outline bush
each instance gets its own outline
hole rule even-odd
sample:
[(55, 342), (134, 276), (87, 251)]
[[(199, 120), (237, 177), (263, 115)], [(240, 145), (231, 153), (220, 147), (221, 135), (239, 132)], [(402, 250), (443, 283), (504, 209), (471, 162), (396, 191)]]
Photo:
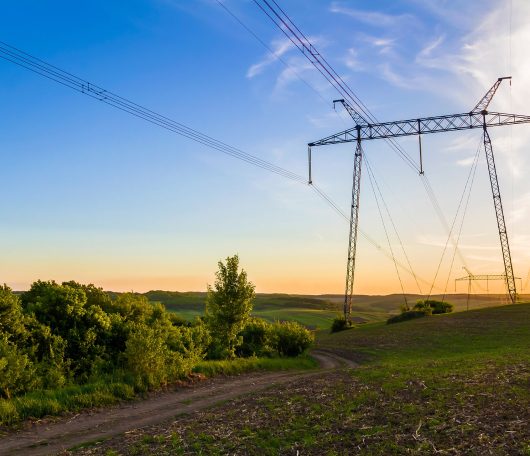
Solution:
[(202, 360), (209, 340), (209, 336), (202, 324), (194, 327), (169, 327), (153, 328), (140, 323), (132, 324), (132, 329), (126, 343), (125, 356), (127, 370), (133, 374), (137, 384), (149, 389), (184, 377), (190, 373), (194, 366)]
[(9, 398), (13, 395), (26, 390), (34, 386), (36, 382), (35, 374), (35, 369), (27, 355), (20, 353), (16, 346), (8, 342), (5, 336), (0, 339), (0, 397)]
[(242, 338), (242, 344), (237, 348), (236, 353), (238, 357), (247, 357), (256, 356), (260, 357), (265, 356), (271, 356), (276, 350), (274, 340), (275, 339), (273, 325), (262, 319), (256, 318), (252, 318), (245, 326), (243, 330), (240, 334)]
[(452, 312), (454, 307), (453, 304), (447, 302), (441, 301), (433, 301), (431, 302), (432, 312), (434, 314), (439, 314), (450, 313)]
[(391, 317), (387, 320), (387, 324), (391, 324), (409, 320), (423, 317), (427, 315), (430, 315), (430, 311), (428, 312), (427, 312), (423, 310), (414, 310), (410, 311), (406, 311), (401, 313), (401, 314)]
[[(431, 315), (432, 313), (432, 309), (429, 303), (429, 301), (425, 300), (419, 300), (415, 305), (412, 311), (412, 312), (417, 311), (422, 312), (426, 315)], [(405, 313), (407, 312), (402, 312)]]
[(429, 311), (433, 314), (440, 314), (449, 313), (453, 311), (453, 304), (444, 301), (432, 300), (419, 300), (413, 308), (417, 310), (422, 310)]
[(351, 321), (346, 318), (345, 316), (341, 315), (339, 316), (338, 316), (333, 320), (331, 328), (331, 332), (333, 333), (349, 329), (353, 326), (352, 325)]
[(314, 340), (314, 335), (302, 325), (296, 322), (289, 321), (287, 322), (278, 322), (273, 325), (274, 342), (277, 351), (280, 356), (297, 356), (301, 354), (310, 347)]

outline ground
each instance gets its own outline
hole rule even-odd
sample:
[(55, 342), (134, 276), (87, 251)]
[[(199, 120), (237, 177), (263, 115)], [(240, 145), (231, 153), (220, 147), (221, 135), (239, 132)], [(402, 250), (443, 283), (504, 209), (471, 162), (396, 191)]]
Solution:
[(286, 374), (282, 381), (270, 383), (265, 374), (255, 374), (263, 384), (261, 389), (230, 391), (234, 396), (221, 398), (224, 402), (208, 408), (190, 408), (187, 415), (175, 416), (183, 410), (177, 406), (166, 417), (137, 427), (132, 419), (120, 423), (127, 431), (99, 443), (78, 437), (78, 446), (63, 454), (82, 455), (209, 455), (220, 454), (243, 455), (317, 455), (460, 454), (530, 455), (530, 304), (519, 304), (430, 317), (391, 325), (380, 323), (368, 324), (336, 334), (320, 331), (317, 344), (321, 354), (356, 361), (360, 366), (346, 365), (312, 372)]

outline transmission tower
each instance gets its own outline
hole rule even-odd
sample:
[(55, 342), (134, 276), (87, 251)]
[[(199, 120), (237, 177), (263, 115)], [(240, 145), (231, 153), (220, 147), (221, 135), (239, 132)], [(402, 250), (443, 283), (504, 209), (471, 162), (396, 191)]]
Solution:
[(344, 314), (347, 319), (351, 318), (358, 224), (361, 183), (362, 141), (418, 135), (420, 147), (420, 173), (423, 173), (421, 142), (421, 135), (426, 134), (483, 128), (483, 140), (486, 157), (505, 271), (505, 279), (510, 299), (515, 304), (517, 297), (517, 293), (508, 239), (492, 145), (488, 132), (488, 127), (530, 123), (530, 116), (495, 112), (489, 112), (487, 109), (501, 82), (512, 77), (502, 77), (497, 80), (471, 111), (463, 113), (380, 123), (370, 123), (344, 99), (334, 101), (342, 104), (354, 121), (356, 126), (308, 144), (309, 170), (309, 183), (311, 183), (311, 147), (355, 142), (355, 149), (349, 242), (346, 275), (346, 286), (344, 302)]
[[(455, 279), (455, 293), (458, 280), (459, 281), (467, 281), (468, 285), (466, 305), (467, 310), (469, 310), (469, 300), (471, 292), (471, 285), (472, 281), (486, 281), (486, 289), (489, 293), (489, 281), (493, 281), (502, 280), (506, 284), (508, 283), (507, 279), (506, 274), (484, 274), (476, 275), (471, 272), (468, 268), (464, 266), (463, 268), (469, 275), (461, 277)], [(522, 279), (518, 277), (514, 277), (514, 281), (519, 280), (522, 287)]]

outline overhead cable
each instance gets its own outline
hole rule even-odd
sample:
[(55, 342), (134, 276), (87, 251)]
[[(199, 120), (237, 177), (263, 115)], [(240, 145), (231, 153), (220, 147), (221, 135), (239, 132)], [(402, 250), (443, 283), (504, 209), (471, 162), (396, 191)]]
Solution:
[(305, 183), (306, 179), (302, 176), (225, 143), (201, 132), (169, 118), (107, 90), (97, 85), (72, 74), (5, 43), (0, 41), (0, 58), (9, 61), (76, 91), (168, 130), (223, 153), (294, 181)]

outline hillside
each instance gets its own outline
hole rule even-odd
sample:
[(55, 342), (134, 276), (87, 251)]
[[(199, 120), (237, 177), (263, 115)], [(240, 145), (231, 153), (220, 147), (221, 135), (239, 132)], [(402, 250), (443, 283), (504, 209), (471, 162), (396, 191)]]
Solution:
[[(253, 314), (270, 321), (281, 320), (294, 320), (314, 329), (330, 328), (332, 319), (342, 312), (344, 295), (308, 295), (266, 294), (258, 293), (255, 300)], [(354, 297), (354, 304), (352, 310), (352, 316), (357, 323), (381, 321), (385, 320), (392, 314), (399, 312), (400, 305), (405, 301), (402, 294), (392, 294), (390, 295), (358, 295)], [(156, 290), (145, 293), (150, 301), (163, 303), (167, 309), (178, 314), (182, 317), (190, 320), (204, 313), (206, 293), (202, 292), (177, 292)], [(472, 309), (495, 306), (506, 301), (506, 296), (492, 295), (471, 295), (469, 301), (469, 308)], [(445, 295), (445, 299), (453, 303), (456, 311), (466, 310), (467, 304), (467, 294), (462, 294)], [(409, 294), (405, 296), (410, 304), (414, 304), (418, 299), (423, 299), (421, 295)], [(442, 295), (434, 295), (433, 299), (442, 299)]]
[(81, 452), (85, 454), (207, 454), (264, 455), (289, 454), (317, 455), (360, 454), (380, 455), (397, 454), (485, 454), (508, 455), (530, 454), (530, 304), (520, 304), (424, 318), (392, 325), (374, 323), (336, 334), (320, 333), (318, 348), (341, 354), (361, 363), (359, 368), (325, 371), (317, 377), (306, 378), (212, 408), (166, 424), (149, 427)]

